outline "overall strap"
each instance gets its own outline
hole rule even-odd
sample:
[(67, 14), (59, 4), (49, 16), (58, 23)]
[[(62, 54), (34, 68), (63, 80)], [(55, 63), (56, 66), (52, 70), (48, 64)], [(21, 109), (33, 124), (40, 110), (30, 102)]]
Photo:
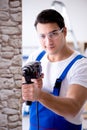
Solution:
[(67, 66), (62, 73), (59, 78), (56, 79), (53, 92), (54, 95), (59, 96), (61, 87), (61, 84), (67, 74), (69, 70), (72, 66), (77, 60), (83, 58), (81, 57), (85, 57), (81, 55), (77, 55)]
[(69, 70), (76, 61), (84, 57), (85, 56), (78, 54), (80, 55), (78, 55), (69, 63), (60, 76), (57, 80), (61, 82), (65, 77), (67, 74)]
[(45, 54), (47, 52), (43, 50), (44, 51), (40, 52), (41, 53), (37, 56), (36, 61), (40, 61)]

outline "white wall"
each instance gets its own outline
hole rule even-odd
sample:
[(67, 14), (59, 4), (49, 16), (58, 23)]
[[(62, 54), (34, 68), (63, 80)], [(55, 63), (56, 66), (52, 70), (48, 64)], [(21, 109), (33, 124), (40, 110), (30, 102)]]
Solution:
[[(31, 53), (32, 50), (40, 45), (39, 42), (36, 31), (34, 27), (34, 21), (36, 17), (37, 14), (42, 10), (48, 8), (52, 8), (51, 5), (53, 1), (51, 0), (22, 0), (22, 4), (23, 20), (23, 31), (22, 35), (23, 41), (23, 52), (24, 54)], [(87, 0), (59, 0), (62, 2), (66, 5), (66, 8), (68, 15), (69, 16), (73, 31), (74, 31), (77, 41), (82, 42), (87, 42)], [(26, 52), (24, 48), (28, 48), (29, 46), (30, 50)], [(59, 8), (57, 4), (56, 6), (55, 6), (57, 10)]]

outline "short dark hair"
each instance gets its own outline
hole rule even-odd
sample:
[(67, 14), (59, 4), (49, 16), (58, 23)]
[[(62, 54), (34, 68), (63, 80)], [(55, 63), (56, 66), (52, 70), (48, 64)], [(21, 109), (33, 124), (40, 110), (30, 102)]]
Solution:
[(66, 26), (65, 25), (64, 19), (60, 13), (53, 9), (46, 9), (42, 11), (38, 14), (34, 24), (35, 27), (37, 27), (37, 24), (40, 23), (44, 24), (47, 23), (57, 23), (60, 28), (60, 29)]

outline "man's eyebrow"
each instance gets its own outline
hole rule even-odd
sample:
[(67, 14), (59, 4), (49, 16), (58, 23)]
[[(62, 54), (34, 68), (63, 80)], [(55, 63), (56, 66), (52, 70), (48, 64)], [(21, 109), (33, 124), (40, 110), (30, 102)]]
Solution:
[(59, 30), (57, 29), (54, 30), (48, 33), (52, 33)]
[[(58, 31), (58, 29), (56, 29), (54, 30), (49, 32), (48, 34), (52, 33), (56, 31)], [(42, 33), (42, 34), (39, 35), (46, 35)]]

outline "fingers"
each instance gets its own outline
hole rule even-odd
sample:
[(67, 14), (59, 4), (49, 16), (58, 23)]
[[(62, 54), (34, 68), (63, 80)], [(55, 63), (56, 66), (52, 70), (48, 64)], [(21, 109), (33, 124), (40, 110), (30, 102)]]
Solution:
[(28, 86), (28, 84), (24, 84), (23, 86), (22, 84), (22, 94), (23, 100), (28, 101), (32, 101), (33, 99), (33, 95), (34, 91), (33, 87), (34, 88), (33, 84), (29, 84)]
[(34, 83), (35, 87), (42, 88), (43, 82), (42, 78), (44, 78), (44, 74), (41, 74), (40, 78), (36, 79), (32, 79), (30, 80)]
[(35, 87), (42, 88), (42, 86), (43, 82), (41, 78), (37, 79), (33, 79), (31, 80), (34, 84)]
[(43, 78), (44, 78), (44, 74), (42, 73), (40, 77)]
[(41, 89), (43, 84), (42, 77), (43, 79), (43, 73), (40, 78), (36, 79), (34, 79), (30, 80), (34, 83), (30, 84), (23, 84), (22, 87), (22, 94), (23, 100), (28, 101), (33, 101), (37, 100), (38, 94), (38, 93)]

